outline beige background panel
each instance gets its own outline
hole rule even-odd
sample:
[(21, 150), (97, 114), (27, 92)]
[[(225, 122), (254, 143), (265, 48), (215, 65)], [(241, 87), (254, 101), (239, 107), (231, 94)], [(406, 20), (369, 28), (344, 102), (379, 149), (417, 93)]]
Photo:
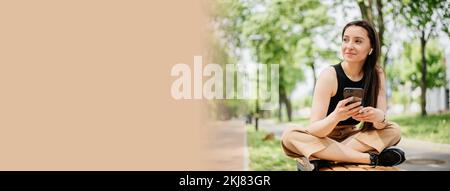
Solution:
[(178, 170), (203, 169), (203, 134), (201, 126), (200, 101), (174, 101), (170, 94), (170, 87), (175, 78), (170, 76), (171, 66), (181, 62), (193, 66), (193, 56), (202, 54), (204, 11), (200, 1), (129, 1), (91, 0), (71, 1), (47, 0), (39, 1), (28, 0), (24, 1), (0, 1), (0, 170)]

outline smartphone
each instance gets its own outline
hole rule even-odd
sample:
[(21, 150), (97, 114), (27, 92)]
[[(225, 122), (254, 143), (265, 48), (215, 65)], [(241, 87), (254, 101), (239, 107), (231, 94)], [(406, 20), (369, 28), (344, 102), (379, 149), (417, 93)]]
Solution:
[(343, 94), (345, 100), (346, 99), (350, 97), (354, 97), (354, 100), (346, 104), (346, 105), (354, 103), (360, 101), (362, 102), (363, 101), (364, 89), (362, 88), (356, 88), (348, 87), (344, 88)]

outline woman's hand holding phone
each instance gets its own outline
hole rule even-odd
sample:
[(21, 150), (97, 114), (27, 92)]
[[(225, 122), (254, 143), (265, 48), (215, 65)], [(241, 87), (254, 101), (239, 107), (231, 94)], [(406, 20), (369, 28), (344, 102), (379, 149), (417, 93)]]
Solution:
[(384, 112), (380, 109), (372, 107), (365, 107), (355, 115), (351, 117), (358, 121), (370, 122), (375, 123), (379, 123), (383, 121), (384, 119)]
[(339, 101), (335, 109), (332, 113), (332, 114), (338, 122), (339, 121), (343, 121), (359, 113), (362, 108), (363, 110), (363, 108), (360, 101), (346, 105), (347, 103), (351, 102), (356, 98), (352, 97), (349, 97), (349, 98)]

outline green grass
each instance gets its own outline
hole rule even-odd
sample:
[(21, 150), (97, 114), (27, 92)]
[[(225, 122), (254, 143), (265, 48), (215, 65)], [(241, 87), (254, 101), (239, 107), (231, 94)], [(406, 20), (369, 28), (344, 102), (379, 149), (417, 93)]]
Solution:
[[(292, 121), (291, 122), (291, 123), (295, 123), (301, 125), (307, 125), (309, 122), (309, 118), (299, 117), (293, 117)], [(275, 121), (279, 124), (282, 123), (286, 123), (287, 121), (287, 119), (284, 119), (284, 120), (280, 122), (278, 118), (270, 118)]]
[(409, 138), (419, 139), (433, 142), (444, 143), (450, 144), (450, 114), (430, 115), (425, 117), (413, 115), (394, 116), (389, 119), (399, 124), (402, 130), (402, 136)]
[(299, 117), (294, 117), (292, 121), (292, 123), (295, 123), (301, 125), (306, 125), (310, 122), (309, 118)]
[(250, 164), (250, 170), (257, 171), (269, 171), (278, 170), (282, 171), (291, 170), (296, 170), (296, 165), (295, 160), (286, 156), (282, 150), (280, 140), (276, 138), (272, 140), (262, 141), (267, 134), (268, 133), (260, 129), (256, 132), (253, 125), (246, 126), (247, 132), (247, 142), (249, 150)]

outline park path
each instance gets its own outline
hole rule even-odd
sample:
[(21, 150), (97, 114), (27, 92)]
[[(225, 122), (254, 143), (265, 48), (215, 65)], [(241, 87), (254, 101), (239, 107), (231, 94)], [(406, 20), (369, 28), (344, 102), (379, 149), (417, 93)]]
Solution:
[(210, 133), (210, 141), (209, 149), (211, 153), (208, 158), (212, 165), (212, 167), (208, 170), (229, 171), (244, 171), (249, 170), (248, 168), (249, 164), (247, 143), (246, 138), (245, 122), (242, 120), (228, 120), (230, 121), (225, 121), (213, 122), (215, 123), (208, 127), (213, 129)]

